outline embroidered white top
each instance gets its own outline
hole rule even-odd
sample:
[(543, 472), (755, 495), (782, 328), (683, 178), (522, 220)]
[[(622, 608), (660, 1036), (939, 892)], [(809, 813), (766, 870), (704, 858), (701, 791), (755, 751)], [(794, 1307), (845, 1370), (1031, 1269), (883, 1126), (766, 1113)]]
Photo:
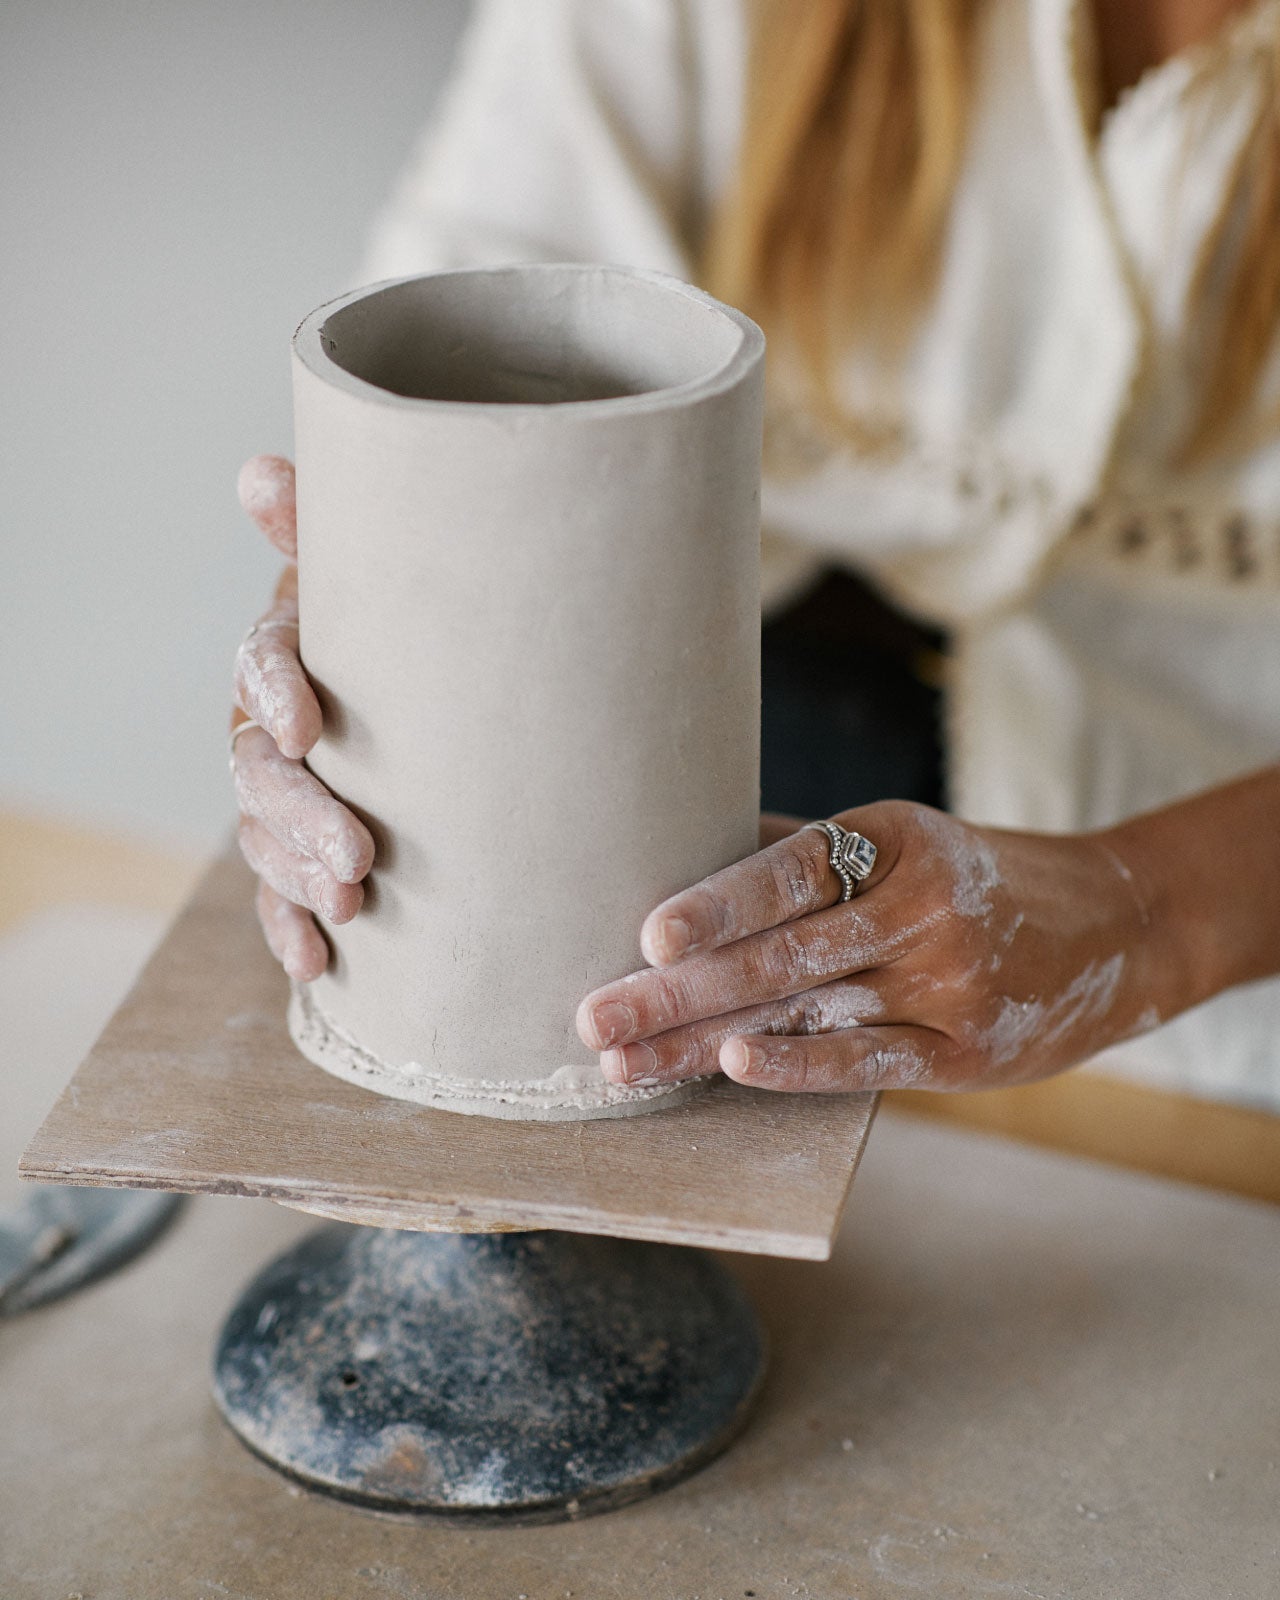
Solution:
[[(1058, 831), (1100, 825), (1280, 759), (1280, 437), (1264, 423), (1280, 404), (1280, 348), (1230, 449), (1191, 468), (1175, 461), (1213, 331), (1192, 322), (1186, 301), (1200, 244), (1226, 204), (1229, 178), (1264, 91), (1263, 55), (1280, 23), (1280, 0), (1258, 0), (1209, 43), (1153, 69), (1098, 122), (1090, 108), (1088, 7), (1080, 0), (991, 0), (983, 23), (975, 111), (932, 300), (891, 385), (855, 353), (846, 370), (851, 397), (892, 392), (905, 447), (894, 459), (868, 459), (829, 444), (799, 409), (781, 407), (771, 416), (767, 443), (765, 605), (798, 591), (822, 562), (843, 561), (868, 573), (904, 606), (953, 630), (956, 654), (949, 690), (949, 776), (954, 809), (973, 820)], [(481, 0), (449, 89), (375, 231), (368, 277), (537, 258), (624, 261), (691, 277), (708, 216), (730, 173), (741, 121), (747, 35), (743, 0)], [(1108, 1054), (1104, 1067), (1193, 1091), (1280, 1106), (1280, 980), (1234, 992)]]

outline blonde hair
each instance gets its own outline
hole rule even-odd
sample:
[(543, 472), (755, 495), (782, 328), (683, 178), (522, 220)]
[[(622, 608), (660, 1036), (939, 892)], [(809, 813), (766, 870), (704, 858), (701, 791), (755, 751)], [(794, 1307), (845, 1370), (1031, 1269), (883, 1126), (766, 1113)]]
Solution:
[[(812, 408), (831, 430), (866, 450), (892, 444), (891, 429), (850, 411), (837, 393), (838, 360), (855, 339), (886, 349), (900, 343), (931, 284), (965, 141), (972, 99), (974, 44), (983, 0), (756, 0), (754, 44), (737, 174), (709, 232), (702, 273), (711, 291), (751, 312), (798, 357)], [(1280, 29), (1267, 55), (1268, 80), (1256, 124), (1241, 153), (1220, 218), (1202, 249), (1192, 288), (1192, 317), (1212, 317), (1218, 326), (1186, 455), (1199, 455), (1219, 445), (1256, 387), (1280, 322)]]

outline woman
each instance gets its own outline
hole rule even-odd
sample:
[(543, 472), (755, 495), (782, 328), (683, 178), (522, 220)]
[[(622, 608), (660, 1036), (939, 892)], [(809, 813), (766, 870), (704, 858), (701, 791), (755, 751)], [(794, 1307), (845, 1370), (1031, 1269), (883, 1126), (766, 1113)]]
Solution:
[[(368, 276), (536, 258), (625, 260), (694, 278), (755, 314), (771, 337), (773, 399), (766, 449), (765, 608), (784, 615), (766, 629), (766, 800), (808, 813), (871, 798), (833, 819), (879, 846), (873, 871), (847, 902), (823, 832), (770, 816), (761, 853), (654, 909), (641, 932), (648, 969), (583, 999), (578, 1027), (612, 1081), (667, 1080), (714, 1071), (773, 1089), (978, 1088), (1033, 1079), (1107, 1051), (1109, 1065), (1203, 1092), (1280, 1105), (1280, 355), (1280, 4), (1273, 0), (767, 0), (489, 0), (480, 10), (440, 113), (381, 225)], [(373, 847), (366, 830), (299, 765), (320, 731), (320, 711), (298, 664), (293, 579), (287, 571), (276, 603), (240, 651), (236, 700), (255, 722), (234, 744), (244, 852), (262, 879), (258, 907), (270, 946), (296, 979), (315, 977), (328, 957), (311, 912), (340, 923), (358, 912)], [(244, 503), (282, 552), (294, 554), (289, 464), (261, 457), (241, 475)], [(946, 631), (947, 786), (955, 817), (938, 811), (924, 672)], [(888, 802), (831, 783), (893, 744), (904, 747)], [(798, 739), (790, 717), (820, 707)], [(813, 583), (830, 566), (861, 575)]]

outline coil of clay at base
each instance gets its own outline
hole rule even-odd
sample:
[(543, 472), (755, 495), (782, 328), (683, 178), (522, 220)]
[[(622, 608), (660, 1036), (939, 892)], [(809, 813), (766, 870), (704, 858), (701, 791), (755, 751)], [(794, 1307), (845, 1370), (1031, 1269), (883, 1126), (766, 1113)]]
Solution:
[(651, 1109), (656, 1101), (666, 1106), (687, 1099), (706, 1084), (701, 1078), (677, 1085), (624, 1088), (607, 1083), (596, 1065), (564, 1065), (543, 1079), (491, 1078), (448, 1079), (413, 1062), (397, 1064), (382, 1062), (345, 1034), (315, 1006), (307, 985), (294, 983), (287, 1021), (295, 1044), (310, 1061), (343, 1079), (388, 1095), (445, 1110), (519, 1120), (565, 1120), (625, 1116)]

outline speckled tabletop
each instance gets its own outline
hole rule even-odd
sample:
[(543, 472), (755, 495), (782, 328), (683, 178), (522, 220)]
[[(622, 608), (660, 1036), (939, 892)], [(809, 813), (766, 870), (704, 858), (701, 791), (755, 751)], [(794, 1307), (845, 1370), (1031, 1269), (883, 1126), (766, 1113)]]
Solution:
[(313, 1223), (263, 1200), (200, 1198), (148, 1255), (107, 1282), (0, 1327), (0, 1595), (10, 1600), (558, 1600), (561, 1596), (680, 1600), (748, 1597), (1037, 1596), (1047, 1600), (1272, 1600), (1280, 1590), (1280, 1214), (1276, 1210), (888, 1114), (875, 1131), (830, 1263), (732, 1257), (768, 1323), (774, 1348), (771, 1376), (750, 1428), (723, 1459), (654, 1500), (572, 1525), (478, 1531), (378, 1517), (305, 1493), (247, 1454), (218, 1419), (207, 1394), (210, 1351), (220, 1322), (246, 1278)]

